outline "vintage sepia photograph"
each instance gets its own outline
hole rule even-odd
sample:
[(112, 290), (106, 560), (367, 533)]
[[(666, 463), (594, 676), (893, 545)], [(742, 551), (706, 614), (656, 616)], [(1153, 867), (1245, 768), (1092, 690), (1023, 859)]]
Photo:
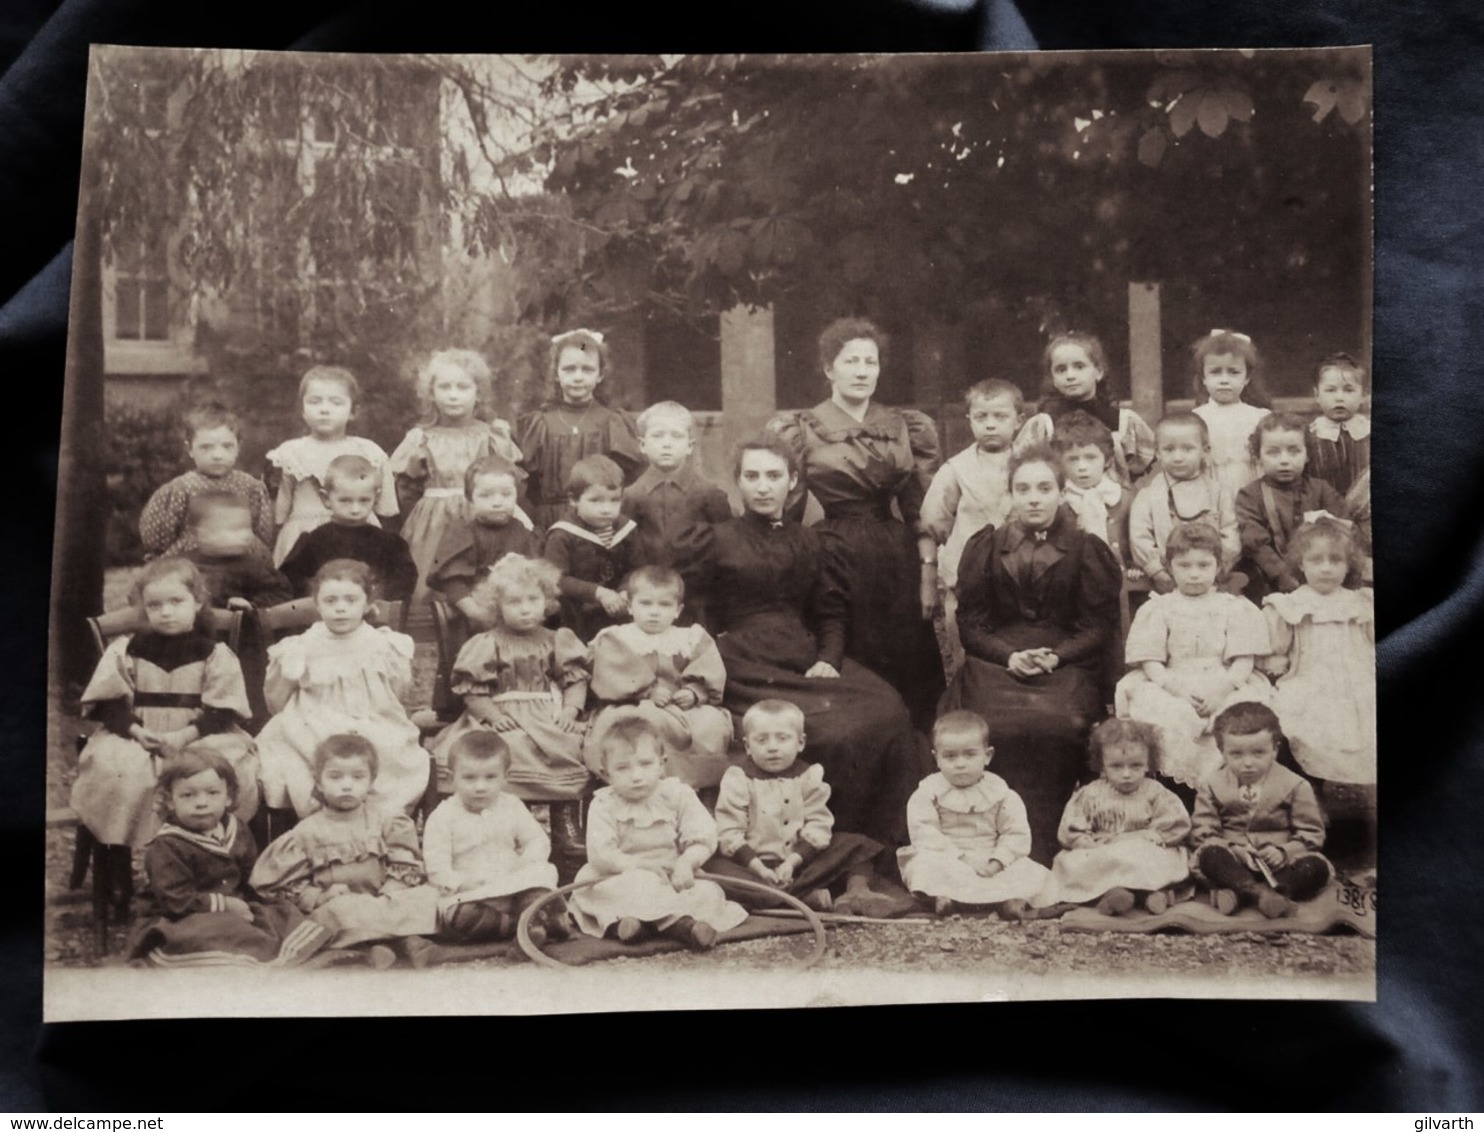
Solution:
[(1377, 746), (1370, 480), (1372, 257), (1371, 55), (1367, 48), (894, 55), (428, 56), (93, 47), (72, 284), (48, 657), (45, 1020), (157, 1017), (526, 1013), (1133, 997), (1375, 1000)]

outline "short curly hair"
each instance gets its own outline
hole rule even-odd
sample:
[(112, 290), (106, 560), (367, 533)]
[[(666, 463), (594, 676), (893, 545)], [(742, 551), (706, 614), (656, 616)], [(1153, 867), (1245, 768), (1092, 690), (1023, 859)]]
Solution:
[(1301, 438), (1305, 438), (1307, 427), (1306, 422), (1295, 414), (1284, 412), (1273, 412), (1259, 420), (1248, 439), (1248, 452), (1254, 464), (1258, 463), (1263, 439), (1266, 434), (1278, 432), (1297, 432)]
[(223, 756), (209, 749), (187, 747), (173, 753), (164, 761), (156, 781), (156, 798), (159, 815), (167, 821), (175, 816), (171, 804), (174, 784), (207, 771), (214, 771), (226, 786), (229, 810), (238, 803), (240, 786), (235, 770)]
[(1167, 567), (1178, 555), (1194, 550), (1202, 550), (1211, 553), (1219, 565), (1222, 559), (1223, 549), (1220, 532), (1213, 524), (1201, 520), (1179, 523), (1171, 532), (1166, 543), (1163, 559)]
[(181, 557), (163, 557), (147, 563), (135, 577), (129, 592), (129, 605), (142, 609), (144, 588), (161, 581), (178, 580), (192, 595), (199, 605), (204, 607), (210, 605), (210, 595), (200, 571), (191, 560)]
[(559, 607), (558, 586), (561, 576), (561, 569), (544, 558), (532, 558), (513, 553), (509, 553), (500, 558), (476, 586), (471, 595), (474, 601), (488, 609), (501, 624), (500, 601), (509, 592), (522, 587), (536, 588), (544, 595), (547, 615), (553, 614)]
[(1352, 589), (1360, 584), (1366, 561), (1351, 527), (1340, 521), (1324, 517), (1301, 525), (1291, 538), (1284, 557), (1294, 573), (1302, 576), (1302, 559), (1314, 545), (1328, 543), (1333, 545), (1346, 562), (1347, 570), (1343, 585)]
[(1105, 750), (1113, 746), (1136, 743), (1145, 747), (1149, 756), (1149, 773), (1153, 772), (1163, 759), (1163, 747), (1161, 734), (1158, 728), (1149, 723), (1128, 719), (1110, 718), (1094, 727), (1088, 738), (1089, 768), (1101, 777)]
[(484, 357), (472, 349), (450, 348), (434, 352), (416, 374), (415, 389), (422, 423), (429, 425), (438, 423), (439, 415), (433, 396), (434, 376), (440, 366), (451, 366), (461, 370), (476, 386), (476, 399), (473, 417), (483, 420), (489, 416), (493, 402), (493, 378), (490, 366)]
[(318, 744), (314, 751), (312, 759), (312, 774), (316, 783), (330, 761), (336, 759), (359, 759), (368, 765), (373, 783), (379, 773), (379, 757), (375, 747), (370, 740), (361, 735), (345, 733), (329, 736)]

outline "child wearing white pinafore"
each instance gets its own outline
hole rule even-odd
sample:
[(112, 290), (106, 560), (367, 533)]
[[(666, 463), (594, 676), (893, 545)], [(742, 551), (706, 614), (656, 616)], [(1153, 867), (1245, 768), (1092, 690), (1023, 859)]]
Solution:
[(1193, 885), (1185, 885), (1190, 872), (1183, 844), (1191, 829), (1191, 818), (1178, 797), (1151, 777), (1161, 748), (1158, 730), (1149, 724), (1114, 718), (1097, 725), (1088, 739), (1096, 780), (1078, 789), (1067, 803), (1057, 835), (1062, 848), (1053, 863), (1051, 880), (1033, 902), (1043, 918), (1095, 900), (1098, 913), (1119, 916), (1132, 909), (1140, 898), (1150, 913), (1161, 914), (1175, 901), (1193, 895)]
[(1166, 567), (1175, 587), (1173, 592), (1155, 595), (1140, 607), (1129, 630), (1125, 653), (1131, 671), (1116, 685), (1115, 702), (1118, 717), (1151, 723), (1160, 729), (1164, 749), (1156, 771), (1191, 791), (1222, 762), (1211, 729), (1215, 715), (1237, 702), (1267, 703), (1273, 694), (1267, 680), (1253, 670), (1257, 658), (1267, 656), (1270, 650), (1266, 627), (1257, 608), (1243, 598), (1215, 589), (1223, 543), (1217, 530), (1201, 521), (1176, 526), (1166, 546)]
[(619, 721), (609, 732), (602, 751), (602, 768), (609, 785), (595, 792), (589, 811), (586, 838), (588, 862), (577, 875), (576, 883), (597, 882), (574, 891), (570, 903), (580, 929), (593, 936), (611, 934), (626, 944), (655, 933), (677, 940), (693, 950), (705, 950), (715, 945), (717, 933), (737, 927), (748, 914), (713, 881), (696, 879), (695, 873), (717, 851), (717, 826), (692, 789), (676, 779), (663, 777), (664, 753), (659, 733), (641, 717)]
[(898, 862), (904, 885), (915, 894), (932, 899), (936, 915), (949, 915), (957, 904), (996, 907), (1004, 920), (1028, 919), (1028, 901), (1040, 891), (1050, 874), (1046, 868), (1030, 859), (1031, 835), (1024, 804), (1003, 779), (987, 770), (993, 752), (985, 719), (972, 711), (951, 711), (938, 719), (933, 729), (934, 754), (940, 770), (923, 780), (906, 805), (910, 845), (898, 850)]

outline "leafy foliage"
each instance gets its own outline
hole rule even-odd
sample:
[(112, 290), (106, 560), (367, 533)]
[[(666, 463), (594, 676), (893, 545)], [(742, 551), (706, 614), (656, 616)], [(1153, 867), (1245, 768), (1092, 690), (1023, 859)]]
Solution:
[(1301, 52), (1244, 57), (1228, 53), (1016, 57), (996, 66), (983, 59), (847, 56), (787, 60), (741, 56), (554, 59), (544, 94), (571, 102), (538, 129), (534, 146), (508, 168), (545, 175), (546, 187), (570, 200), (574, 222), (586, 224), (583, 273), (567, 282), (559, 302), (661, 303), (696, 314), (807, 291), (837, 308), (955, 316), (964, 296), (996, 289), (1031, 295), (1069, 280), (1179, 279), (1241, 266), (1257, 287), (1355, 267), (1325, 260), (1335, 224), (1354, 224), (1349, 177), (1363, 177), (1368, 99), (1356, 55)]

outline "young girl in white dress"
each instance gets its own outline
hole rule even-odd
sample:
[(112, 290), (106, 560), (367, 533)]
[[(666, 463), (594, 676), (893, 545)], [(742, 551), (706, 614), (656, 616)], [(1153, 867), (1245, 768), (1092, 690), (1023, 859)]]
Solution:
[(364, 620), (373, 596), (370, 569), (362, 562), (338, 558), (320, 567), (309, 588), (321, 620), (301, 634), (283, 639), (269, 648), (265, 696), (273, 716), (258, 735), (266, 805), (279, 809), (291, 807), (301, 818), (321, 807), (312, 770), (317, 749), (331, 735), (360, 735), (370, 742), (379, 757), (373, 799), (389, 812), (410, 813), (426, 789), (429, 767), (427, 754), (400, 698), (411, 685), (412, 638), (387, 627), (374, 627)]
[(1201, 521), (1176, 526), (1166, 546), (1166, 566), (1176, 586), (1173, 592), (1152, 596), (1136, 613), (1126, 641), (1125, 658), (1131, 670), (1117, 685), (1115, 696), (1117, 716), (1153, 724), (1160, 729), (1163, 751), (1155, 770), (1192, 792), (1202, 778), (1222, 764), (1211, 730), (1212, 719), (1224, 708), (1238, 702), (1269, 702), (1273, 694), (1267, 680), (1254, 671), (1255, 660), (1270, 653), (1267, 629), (1257, 608), (1246, 600), (1215, 588), (1223, 542), (1215, 528)]
[[(472, 349), (447, 349), (436, 352), (417, 374), (417, 395), (423, 419), (406, 434), (389, 459), (400, 505), (407, 514), (401, 529), (419, 571), (413, 601), (420, 602), (428, 598), (427, 574), (449, 525), (466, 520), (465, 475), (472, 463), (494, 454), (516, 464), (522, 455), (512, 439), (510, 423), (492, 415), (492, 375), (486, 360)], [(529, 528), (529, 520), (517, 509), (516, 520)]]
[[(322, 807), (266, 847), (253, 869), (249, 885), (264, 898), (288, 898), (303, 912), (332, 925), (336, 933), (330, 946), (338, 948), (431, 934), (437, 927), (437, 891), (426, 883), (416, 829), (405, 814), (379, 805), (374, 797), (379, 761), (376, 747), (363, 735), (332, 735), (316, 746), (311, 763), (316, 803)], [(388, 948), (376, 946), (365, 956), (375, 967), (389, 967), (396, 957)]]
[(1289, 561), (1305, 582), (1296, 591), (1267, 595), (1264, 608), (1273, 651), (1263, 667), (1278, 678), (1273, 703), (1296, 762), (1311, 779), (1370, 786), (1376, 782), (1376, 710), (1374, 612), (1372, 590), (1355, 587), (1363, 562), (1351, 529), (1338, 520), (1323, 518), (1298, 528), (1288, 548)]
[(1207, 423), (1214, 473), (1234, 498), (1236, 493), (1258, 476), (1250, 455), (1249, 439), (1258, 422), (1269, 415), (1271, 403), (1261, 380), (1262, 360), (1249, 335), (1216, 328), (1191, 346), (1193, 392), (1197, 406), (1193, 411)]
[(225, 758), (240, 783), (232, 813), (244, 823), (254, 815), (258, 802), (258, 762), (253, 742), (239, 725), (251, 717), (240, 664), (230, 649), (198, 624), (198, 615), (209, 604), (205, 585), (195, 565), (183, 558), (160, 558), (146, 565), (135, 579), (129, 602), (143, 612), (148, 628), (111, 640), (82, 696), (83, 713), (102, 724), (83, 747), (70, 802), (80, 821), (102, 845), (142, 847), (155, 835), (161, 823), (155, 806), (158, 762), (175, 751), (211, 751)]
[(347, 426), (354, 416), (361, 389), (352, 372), (341, 367), (318, 365), (307, 370), (300, 382), (299, 399), (308, 434), (287, 441), (270, 450), (265, 457), (282, 473), (275, 504), (275, 518), (280, 527), (273, 553), (273, 566), (280, 566), (301, 535), (326, 523), (331, 517), (322, 495), (329, 462), (342, 455), (359, 455), (371, 462), (379, 485), (371, 523), (377, 523), (377, 516), (392, 516), (399, 512), (387, 454), (369, 438), (347, 435)]
[(715, 853), (719, 838), (715, 822), (692, 789), (676, 779), (664, 777), (664, 744), (654, 727), (643, 718), (633, 717), (619, 721), (608, 733), (601, 753), (603, 773), (609, 784), (595, 793), (589, 810), (587, 832), (588, 862), (577, 875), (577, 883), (598, 882), (573, 892), (570, 903), (579, 927), (592, 936), (610, 935), (627, 944), (655, 933), (679, 941), (692, 950), (706, 950), (715, 945), (718, 933), (739, 926), (748, 914), (713, 881), (697, 879), (695, 874)]
[(1043, 918), (1058, 915), (1074, 906), (1096, 902), (1096, 910), (1103, 915), (1121, 915), (1133, 908), (1139, 895), (1150, 913), (1161, 914), (1175, 901), (1193, 895), (1193, 885), (1185, 885), (1190, 872), (1183, 844), (1191, 829), (1191, 818), (1179, 798), (1151, 777), (1160, 753), (1159, 733), (1151, 724), (1114, 718), (1097, 725), (1088, 739), (1092, 768), (1100, 777), (1078, 790), (1067, 803), (1057, 836), (1062, 849), (1053, 862), (1051, 880), (1033, 902)]
[(1147, 423), (1134, 410), (1119, 407), (1107, 380), (1108, 363), (1101, 341), (1091, 334), (1070, 332), (1053, 336), (1045, 352), (1048, 389), (1038, 405), (1038, 412), (1025, 423), (1014, 441), (1014, 453), (1051, 444), (1057, 420), (1070, 411), (1081, 410), (1101, 421), (1115, 436), (1115, 452), (1111, 471), (1118, 482), (1128, 487), (1143, 476), (1154, 461), (1154, 435)]
[(946, 712), (934, 724), (933, 745), (939, 771), (923, 780), (906, 805), (910, 845), (898, 850), (898, 862), (904, 885), (915, 894), (932, 900), (937, 916), (952, 914), (958, 904), (996, 908), (1002, 919), (1016, 921), (1029, 918), (1028, 901), (1040, 891), (1049, 877), (1048, 869), (1030, 859), (1031, 832), (1023, 802), (1001, 777), (987, 770), (993, 754), (986, 719), (973, 711)]

